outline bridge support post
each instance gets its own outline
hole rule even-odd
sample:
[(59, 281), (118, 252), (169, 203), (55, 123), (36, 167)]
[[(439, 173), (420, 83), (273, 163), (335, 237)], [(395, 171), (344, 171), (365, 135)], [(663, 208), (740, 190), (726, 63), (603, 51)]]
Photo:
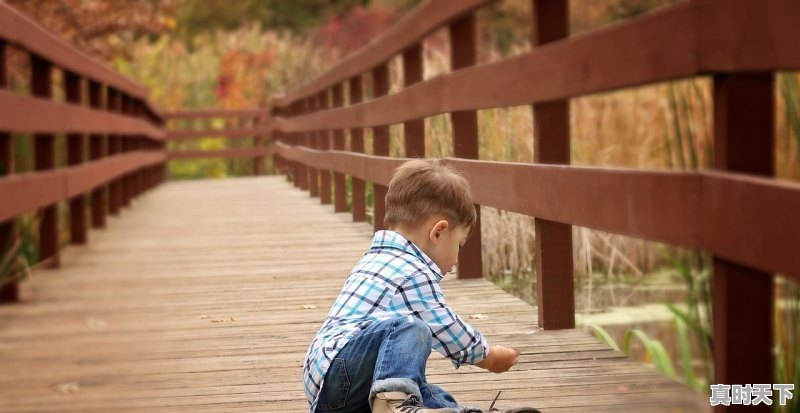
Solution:
[[(145, 191), (146, 173), (148, 168), (140, 168), (135, 172), (134, 179), (134, 198), (138, 197)], [(145, 114), (144, 105), (142, 101), (137, 98), (134, 102), (134, 116), (142, 120), (145, 120)], [(134, 143), (134, 149), (143, 153), (146, 149), (146, 138), (140, 135), (135, 138)]]
[[(308, 182), (307, 174), (305, 172), (305, 165), (299, 161), (294, 163), (293, 170), (295, 177), (295, 187), (304, 190)], [(289, 135), (293, 145), (299, 146), (303, 146), (304, 133), (293, 132)], [(303, 114), (300, 102), (294, 102), (289, 109), (289, 117), (295, 117)]]
[[(122, 177), (122, 206), (129, 207), (133, 194), (133, 179), (135, 172), (129, 172)], [(132, 116), (132, 99), (125, 94), (121, 94), (121, 114), (125, 116)], [(134, 139), (130, 136), (121, 136), (122, 152), (124, 154), (132, 152), (134, 149)]]
[[(308, 171), (308, 175), (309, 197), (319, 197), (319, 171), (316, 167), (309, 166)], [(318, 149), (319, 145), (318, 132), (314, 131), (315, 132), (306, 132), (306, 138), (308, 143), (308, 147), (312, 149)], [(319, 98), (315, 96), (307, 99), (306, 108), (307, 106), (309, 112), (315, 112), (319, 110), (320, 106)]]
[[(477, 63), (476, 26), (474, 13), (470, 13), (451, 24), (449, 28), (451, 45), (451, 66), (453, 71), (472, 66)], [(459, 158), (478, 159), (478, 128), (477, 111), (473, 110), (452, 112), (451, 114), (453, 133), (454, 156)], [(468, 240), (459, 252), (457, 270), (458, 278), (479, 278), (483, 276), (480, 206), (476, 204), (477, 222)]]
[[(352, 214), (353, 222), (362, 222), (367, 221), (365, 205), (365, 182), (363, 179), (352, 177)], [(362, 102), (363, 98), (362, 76), (356, 76), (349, 79), (349, 93), (350, 97), (349, 102), (352, 105)], [(350, 128), (350, 151), (357, 153), (364, 153), (364, 132), (362, 128)]]
[[(385, 198), (388, 187), (373, 182), (374, 196), (373, 209), (374, 213), (373, 227), (375, 231), (385, 229), (384, 223), (385, 211)], [(390, 134), (389, 125), (373, 126), (373, 154), (377, 156), (390, 156)], [(387, 62), (379, 65), (372, 70), (373, 86), (373, 99), (387, 95), (389, 90), (389, 72)]]
[[(280, 155), (276, 154), (273, 157), (274, 167), (277, 175), (283, 174), (286, 162)], [(270, 107), (270, 118), (274, 119), (280, 116), (280, 110), (276, 107)], [(275, 142), (283, 142), (281, 135), (279, 131), (272, 131), (271, 139)]]
[[(714, 383), (727, 384), (739, 384), (774, 383), (772, 352), (774, 339), (773, 322), (774, 290), (772, 274), (749, 268), (716, 256), (713, 259), (713, 327)], [(774, 77), (772, 73), (716, 74), (714, 80), (714, 169), (773, 177), (775, 165)], [(751, 412), (771, 412), (771, 407), (761, 404), (756, 406), (716, 406), (716, 412), (746, 411)], [(741, 339), (742, 326), (746, 326), (748, 336), (759, 339)]]
[[(264, 162), (265, 158), (262, 156), (258, 156), (253, 159), (253, 172), (254, 176), (260, 176), (264, 174)], [(253, 124), (254, 128), (259, 129), (266, 125), (265, 124), (263, 114), (260, 114), (253, 119)], [(258, 149), (262, 148), (263, 144), (263, 139), (261, 133), (253, 137), (253, 144), (254, 148)]]
[[(69, 202), (70, 219), (71, 229), (71, 243), (78, 245), (86, 244), (88, 241), (88, 230), (86, 213), (87, 197), (85, 193), (72, 198)], [(82, 81), (81, 77), (76, 74), (65, 71), (64, 74), (65, 95), (67, 102), (77, 105), (82, 105), (83, 95)], [(79, 165), (84, 162), (85, 142), (85, 135), (81, 134), (67, 134), (68, 164), (71, 166)]]
[[(309, 186), (308, 168), (305, 164), (298, 162), (298, 182), (300, 190), (308, 190)], [(297, 116), (306, 114), (308, 110), (305, 99), (293, 104), (293, 116)], [(298, 146), (308, 147), (308, 134), (304, 132), (296, 132), (293, 139)]]
[[(345, 176), (342, 172), (334, 172), (334, 208), (335, 212), (346, 212), (346, 199)], [(332, 90), (333, 108), (340, 108), (344, 105), (343, 86), (341, 82), (333, 86)], [(344, 130), (335, 128), (332, 132), (333, 136), (333, 150), (344, 151), (345, 145)]]
[[(13, 143), (10, 133), (0, 132), (0, 177), (13, 174), (14, 170), (14, 160)], [(16, 232), (16, 224), (14, 218), (0, 223), (0, 260), (7, 255), (17, 239)], [(0, 303), (17, 301), (19, 296), (18, 291), (18, 285), (16, 281), (8, 281), (0, 287)], [(6, 54), (6, 45), (4, 41), (0, 40), (0, 89), (4, 89), (8, 88), (8, 78)], [(16, 269), (12, 267), (11, 271), (15, 273)]]
[[(574, 285), (572, 247), (572, 225), (535, 218), (535, 257), (536, 263), (538, 315), (539, 326), (545, 329), (566, 329), (575, 327)], [(570, 164), (569, 100), (534, 103), (534, 162), (550, 164)], [(567, 0), (533, 0), (533, 22), (532, 45), (536, 47), (569, 36), (568, 5)]]
[[(95, 228), (102, 228), (106, 227), (107, 199), (108, 185), (100, 185), (91, 192), (91, 206), (92, 226)], [(107, 151), (107, 140), (106, 136), (100, 135), (90, 135), (90, 148), (89, 155), (91, 160), (98, 160), (104, 157)], [(95, 110), (102, 109), (103, 105), (102, 96), (102, 84), (90, 80), (89, 85), (89, 106)]]
[[(331, 191), (331, 170), (320, 169), (320, 198), (321, 204), (331, 204), (332, 200)], [(319, 142), (318, 140), (319, 149), (325, 151), (331, 148), (330, 130), (329, 129), (318, 131)], [(318, 96), (320, 110), (326, 110), (330, 107), (329, 96), (329, 91), (327, 89)]]
[[(118, 215), (123, 203), (123, 186), (122, 181), (123, 177), (111, 180), (109, 195), (109, 213), (112, 215)], [(107, 108), (109, 112), (116, 113), (120, 113), (121, 109), (121, 94), (116, 90), (111, 88), (107, 88)], [(122, 153), (122, 138), (118, 135), (113, 134), (109, 135), (108, 150), (108, 156), (111, 157)]]
[[(415, 119), (404, 122), (404, 138), (405, 156), (409, 158), (425, 158), (425, 136), (424, 119)], [(417, 43), (404, 51), (402, 55), (403, 69), (403, 79), (405, 88), (409, 87), (423, 80), (423, 66), (422, 43)]]
[[(40, 261), (49, 260), (47, 267), (59, 267), (59, 238), (57, 208), (57, 204), (53, 204), (40, 209), (39, 246), (39, 253)], [(31, 53), (32, 78), (31, 83), (33, 95), (40, 98), (48, 99), (52, 98), (52, 63)], [(51, 134), (34, 134), (35, 158), (35, 166), (37, 171), (43, 171), (55, 168), (55, 136)]]

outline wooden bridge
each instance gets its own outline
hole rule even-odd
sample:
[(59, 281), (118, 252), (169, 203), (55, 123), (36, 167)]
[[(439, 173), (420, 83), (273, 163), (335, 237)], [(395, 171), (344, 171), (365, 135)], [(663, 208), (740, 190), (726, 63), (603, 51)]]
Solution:
[[(494, 341), (522, 349), (521, 362), (513, 371), (498, 376), (470, 367), (456, 370), (434, 353), (429, 366), (429, 379), (450, 389), (460, 401), (485, 407), (500, 389), (505, 405), (530, 404), (546, 412), (709, 411), (709, 399), (602, 345), (587, 333), (574, 329), (571, 225), (577, 225), (707, 251), (714, 255), (714, 337), (715, 383), (773, 383), (771, 350), (774, 273), (799, 279), (800, 185), (774, 180), (774, 71), (800, 69), (793, 42), (800, 34), (800, 3), (790, 0), (692, 0), (569, 39), (566, 1), (534, 1), (532, 52), (491, 64), (475, 66), (475, 12), (489, 0), (426, 1), (378, 39), (310, 83), (273, 100), (270, 107), (241, 111), (163, 112), (147, 101), (147, 90), (66, 45), (0, 1), (0, 174), (0, 249), (7, 257), (17, 255), (19, 216), (37, 210), (39, 261), (30, 282), (5, 284), (0, 293), (10, 304), (0, 307), (0, 408), (3, 412), (182, 411), (307, 411), (299, 372), (305, 350), (350, 270), (383, 220), (383, 198), (392, 170), (404, 159), (389, 157), (389, 125), (403, 123), (405, 156), (424, 156), (424, 117), (451, 113), (455, 157), (446, 161), (467, 175), (479, 204), (536, 216), (538, 308), (530, 307), (481, 278), (480, 236), (472, 236), (459, 259), (459, 275), (442, 283), (451, 305)], [(715, 171), (682, 173), (569, 166), (569, 99), (583, 95), (699, 75), (714, 76)], [(477, 161), (477, 109), (532, 104), (535, 116), (535, 164)], [(201, 157), (254, 158), (254, 177), (169, 183), (165, 170), (168, 160)], [(425, 80), (422, 75), (422, 39), (443, 27), (450, 31), (452, 73)], [(256, 137), (253, 148), (205, 152), (168, 151), (166, 142), (207, 136)], [(6, 52), (11, 47), (31, 56), (31, 96), (7, 90)], [(15, 174), (12, 151), (15, 134), (34, 134), (36, 172)], [(238, 118), (240, 127), (220, 130), (175, 130), (164, 125), (180, 118)], [(389, 95), (388, 60), (402, 55), (404, 90)], [(69, 206), (70, 247), (60, 248), (57, 205)], [(55, 134), (66, 134), (68, 166), (55, 167)], [(53, 100), (52, 71), (62, 71), (65, 102)], [(373, 223), (367, 224), (365, 184), (374, 184)], [(364, 129), (372, 129), (373, 148), (364, 148)], [(265, 177), (264, 159), (280, 174)]]

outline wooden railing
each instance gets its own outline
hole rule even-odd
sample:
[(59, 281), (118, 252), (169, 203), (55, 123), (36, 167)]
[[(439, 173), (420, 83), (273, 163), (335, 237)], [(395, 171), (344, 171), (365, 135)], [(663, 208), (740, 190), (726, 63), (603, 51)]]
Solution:
[[(253, 158), (253, 173), (258, 176), (264, 173), (264, 159), (272, 154), (273, 150), (266, 145), (269, 143), (265, 137), (269, 132), (267, 126), (270, 119), (270, 109), (254, 109), (252, 110), (200, 110), (168, 112), (163, 112), (167, 125), (167, 139), (176, 143), (193, 139), (211, 137), (221, 137), (231, 139), (243, 139), (252, 138), (252, 147), (215, 150), (171, 150), (167, 151), (169, 160), (180, 160), (204, 158), (222, 158), (226, 159), (243, 158)], [(226, 128), (213, 128), (212, 121), (221, 119)]]
[[(352, 220), (366, 221), (365, 183), (375, 185), (374, 226), (381, 229), (384, 212), (383, 198), (393, 169), (407, 158), (389, 158), (389, 125), (403, 123), (405, 157), (425, 156), (423, 118), (444, 113), (451, 113), (455, 157), (445, 160), (468, 177), (477, 203), (536, 217), (536, 263), (539, 324), (546, 329), (574, 328), (574, 306), (571, 226), (576, 225), (706, 251), (714, 255), (714, 350), (716, 383), (772, 383), (772, 320), (774, 272), (800, 281), (800, 225), (795, 216), (800, 207), (800, 184), (774, 180), (774, 72), (800, 69), (800, 58), (793, 41), (800, 36), (800, 2), (793, 0), (688, 0), (610, 27), (569, 38), (566, 0), (533, 0), (533, 51), (494, 63), (476, 66), (475, 12), (490, 0), (426, 1), (388, 32), (308, 84), (273, 101), (269, 110), (176, 112), (165, 115), (173, 122), (189, 119), (242, 119), (243, 123), (221, 130), (163, 131), (164, 116), (147, 101), (146, 90), (61, 42), (0, 1), (0, 190), (0, 252), (12, 244), (14, 218), (27, 212), (41, 210), (40, 253), (45, 263), (58, 266), (56, 203), (69, 200), (72, 243), (87, 242), (87, 201), (90, 194), (92, 226), (103, 227), (107, 213), (116, 214), (137, 195), (165, 180), (167, 160), (203, 157), (253, 157), (259, 174), (262, 157), (274, 154), (276, 165), (298, 185), (342, 213), (346, 208), (345, 176), (352, 177)], [(633, 169), (569, 166), (569, 98), (700, 75), (713, 75), (715, 171), (682, 173)], [(478, 161), (477, 110), (530, 104), (535, 114), (534, 164)], [(452, 73), (423, 80), (422, 39), (443, 27), (450, 31)], [(255, 137), (253, 148), (216, 151), (165, 151), (165, 139), (183, 140), (202, 136)], [(9, 91), (6, 51), (11, 46), (31, 56), (30, 96)], [(34, 134), (36, 173), (14, 174), (12, 133)], [(459, 277), (481, 277), (481, 238), (476, 232), (459, 257)], [(388, 60), (402, 55), (404, 89), (389, 96)], [(55, 133), (67, 135), (69, 167), (54, 169)], [(66, 102), (53, 101), (52, 70), (63, 72)], [(373, 129), (373, 153), (364, 153), (364, 128)], [(364, 102), (365, 79), (371, 79), (372, 99)], [(262, 148), (267, 132), (276, 143)], [(90, 160), (82, 158), (88, 136)]]
[[(164, 133), (158, 111), (147, 102), (147, 90), (104, 65), (93, 60), (52, 35), (0, 0), (0, 252), (7, 252), (15, 242), (15, 219), (25, 213), (37, 211), (39, 215), (39, 266), (59, 266), (59, 236), (57, 204), (65, 201), (69, 203), (71, 244), (87, 243), (89, 215), (93, 228), (105, 227), (107, 214), (116, 215), (136, 197), (165, 179)], [(30, 96), (9, 90), (8, 52), (12, 47), (28, 56), (30, 61)], [(36, 172), (15, 174), (14, 134), (32, 134), (35, 149), (33, 155)], [(56, 134), (66, 134), (68, 167), (56, 168)], [(56, 70), (62, 73), (64, 102), (55, 101), (53, 75)], [(17, 284), (11, 283), (0, 288), (0, 301), (15, 300), (17, 295)]]
[[(609, 27), (568, 38), (567, 0), (533, 0), (533, 50), (523, 55), (475, 67), (475, 11), (491, 1), (426, 1), (379, 38), (311, 82), (272, 101), (276, 164), (300, 187), (330, 204), (332, 180), (337, 212), (345, 209), (345, 175), (352, 176), (353, 221), (364, 221), (364, 182), (375, 184), (374, 226), (381, 229), (384, 211), (383, 198), (393, 169), (405, 159), (389, 158), (389, 125), (403, 123), (406, 157), (425, 156), (423, 118), (444, 113), (451, 113), (455, 157), (445, 160), (468, 177), (477, 203), (536, 217), (536, 263), (539, 322), (545, 329), (574, 328), (573, 267), (571, 225), (576, 225), (705, 251), (714, 255), (713, 310), (715, 381), (719, 383), (772, 383), (773, 292), (774, 272), (800, 281), (800, 220), (800, 184), (774, 180), (774, 72), (800, 69), (795, 40), (800, 37), (800, 2), (793, 0), (688, 0)], [(634, 169), (569, 166), (569, 99), (585, 95), (701, 75), (713, 75), (715, 171), (682, 173)], [(477, 109), (531, 104), (534, 112), (534, 164), (477, 161)], [(452, 73), (422, 80), (422, 39), (441, 28), (450, 29)], [(459, 277), (481, 277), (480, 236), (476, 232), (459, 255)], [(389, 84), (387, 62), (402, 55), (405, 89), (387, 96)], [(373, 128), (374, 153), (364, 154), (363, 129)], [(371, 78), (374, 97), (363, 103), (363, 83)], [(343, 106), (343, 94), (349, 94), (349, 105)]]

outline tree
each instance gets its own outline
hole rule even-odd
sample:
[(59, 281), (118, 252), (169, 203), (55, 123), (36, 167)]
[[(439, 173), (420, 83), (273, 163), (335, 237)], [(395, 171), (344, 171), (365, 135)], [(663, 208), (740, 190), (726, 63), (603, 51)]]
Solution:
[(132, 40), (145, 36), (157, 36), (168, 32), (175, 27), (175, 12), (180, 0), (144, 0), (138, 1), (116, 0), (6, 0), (8, 4), (24, 13), (40, 25), (94, 57), (109, 61), (117, 57), (128, 57), (126, 48)]

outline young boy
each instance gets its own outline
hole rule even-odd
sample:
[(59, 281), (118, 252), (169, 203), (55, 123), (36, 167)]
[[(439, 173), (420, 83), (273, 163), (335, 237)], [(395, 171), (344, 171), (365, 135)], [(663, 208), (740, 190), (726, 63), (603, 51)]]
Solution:
[[(474, 228), (477, 218), (467, 180), (437, 160), (421, 159), (407, 162), (396, 170), (389, 185), (386, 199), (385, 230), (376, 232), (371, 247), (353, 269), (321, 328), (308, 349), (303, 374), (306, 395), (310, 404), (310, 413), (356, 413), (367, 412), (458, 413), (481, 412), (480, 409), (458, 407), (454, 398), (443, 389), (426, 381), (426, 362), (433, 348), (450, 359), (456, 368), (465, 364), (472, 364), (496, 373), (507, 372), (517, 361), (519, 351), (499, 346), (489, 348), (486, 338), (452, 311), (446, 304), (439, 282), (456, 263), (459, 251)], [(514, 412), (538, 412), (534, 409), (518, 409)]]

